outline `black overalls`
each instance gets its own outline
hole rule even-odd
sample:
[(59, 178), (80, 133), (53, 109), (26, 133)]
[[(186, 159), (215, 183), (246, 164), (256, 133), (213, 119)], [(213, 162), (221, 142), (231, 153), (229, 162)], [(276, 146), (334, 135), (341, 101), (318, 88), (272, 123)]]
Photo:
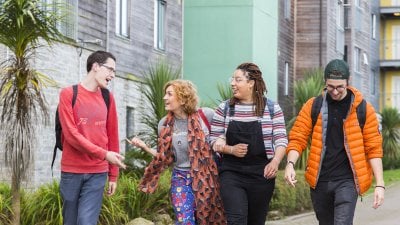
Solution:
[(240, 143), (248, 144), (248, 151), (245, 157), (241, 158), (228, 154), (224, 155), (220, 170), (221, 193), (228, 222), (228, 225), (264, 225), (269, 205), (273, 192), (275, 184), (275, 179), (266, 179), (264, 176), (264, 169), (268, 162), (264, 145), (261, 123), (261, 117), (257, 121), (245, 122), (230, 120), (226, 135), (227, 145), (233, 146)]

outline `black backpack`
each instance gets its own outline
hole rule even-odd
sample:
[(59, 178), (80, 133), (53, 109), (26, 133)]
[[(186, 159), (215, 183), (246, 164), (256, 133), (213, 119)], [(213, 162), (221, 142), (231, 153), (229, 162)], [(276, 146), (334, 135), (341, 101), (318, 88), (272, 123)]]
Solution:
[[(57, 149), (63, 150), (62, 141), (62, 129), (61, 124), (59, 118), (58, 105), (57, 108), (55, 118), (55, 131), (56, 141), (53, 152), (53, 157), (51, 165), (51, 168), (54, 168), (53, 167), (57, 152)], [(104, 100), (107, 107), (107, 111), (108, 113), (109, 105), (109, 99), (110, 93), (109, 95), (109, 90), (105, 88), (101, 88), (102, 95)], [(73, 88), (72, 107), (74, 107), (76, 100), (78, 92), (78, 85), (73, 85), (72, 88)]]
[[(314, 99), (312, 106), (311, 114), (312, 122), (312, 127), (316, 126), (315, 125), (322, 106), (322, 104), (323, 98), (321, 94)], [(361, 103), (357, 106), (356, 113), (357, 111), (357, 116), (360, 128), (361, 128), (361, 131), (363, 131), (366, 119), (366, 101), (363, 99)]]

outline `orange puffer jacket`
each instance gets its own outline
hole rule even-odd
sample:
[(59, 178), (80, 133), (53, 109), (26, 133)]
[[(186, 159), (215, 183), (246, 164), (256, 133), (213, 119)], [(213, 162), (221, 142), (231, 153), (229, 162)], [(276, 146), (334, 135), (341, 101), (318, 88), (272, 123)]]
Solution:
[[(372, 179), (372, 170), (368, 160), (374, 158), (383, 158), (382, 139), (379, 129), (379, 123), (374, 109), (369, 102), (366, 106), (366, 118), (365, 125), (362, 132), (357, 118), (356, 108), (361, 102), (363, 98), (361, 93), (356, 89), (352, 87), (348, 87), (348, 94), (352, 94), (352, 101), (349, 114), (344, 122), (344, 146), (349, 160), (357, 190), (360, 196), (367, 191), (371, 185)], [(314, 98), (307, 101), (299, 113), (295, 123), (289, 134), (289, 143), (286, 150), (287, 154), (291, 150), (299, 151), (299, 155), (306, 149), (310, 134), (312, 133), (311, 147), (309, 153), (305, 175), (306, 180), (312, 188), (316, 187), (319, 177), (322, 159), (321, 155), (324, 155), (325, 147), (325, 135), (327, 123), (327, 105), (324, 97), (324, 102), (313, 130), (312, 126), (311, 111)]]

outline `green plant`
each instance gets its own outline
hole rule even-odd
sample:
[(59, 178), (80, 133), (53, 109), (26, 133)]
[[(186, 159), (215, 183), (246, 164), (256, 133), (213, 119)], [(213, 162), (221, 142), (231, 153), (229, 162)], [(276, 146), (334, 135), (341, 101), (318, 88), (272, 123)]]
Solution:
[(312, 210), (312, 205), (309, 192), (310, 192), (310, 188), (304, 177), (304, 171), (296, 170), (296, 176), (298, 181), (295, 188), (288, 186), (284, 179), (284, 171), (279, 171), (276, 180), (274, 193), (271, 200), (270, 207), (270, 211), (279, 211), (281, 215), (286, 216), (300, 213), (306, 211)]
[(21, 220), (21, 224), (26, 225), (34, 224), (49, 225), (55, 225), (57, 224), (62, 225), (62, 199), (59, 193), (59, 183), (55, 181), (51, 183), (45, 184), (40, 187), (34, 192), (27, 194), (23, 202), (21, 214), (22, 214)]
[(0, 101), (3, 104), (0, 116), (0, 127), (8, 132), (1, 136), (3, 147), (5, 150), (5, 158), (6, 166), (10, 168), (11, 172), (11, 181), (13, 220), (12, 224), (16, 225), (20, 225), (20, 186), (22, 179), (26, 176), (32, 157), (33, 144), (36, 139), (36, 129), (34, 129), (34, 124), (48, 121), (48, 113), (45, 98), (42, 89), (50, 84), (56, 84), (46, 76), (31, 68), (29, 60), (35, 57), (35, 51), (44, 43), (51, 44), (55, 41), (59, 40), (63, 40), (63, 36), (57, 29), (56, 23), (59, 18), (53, 11), (46, 10), (41, 6), (42, 0), (2, 0), (0, 4), (0, 43), (6, 46), (13, 53), (9, 59), (1, 63), (0, 74)]
[(166, 115), (163, 98), (164, 94), (164, 87), (167, 82), (176, 79), (180, 78), (180, 70), (175, 70), (169, 65), (165, 61), (160, 61), (154, 65), (150, 65), (147, 71), (143, 72), (144, 82), (145, 85), (142, 90), (146, 100), (150, 104), (150, 108), (146, 108), (143, 117), (142, 122), (150, 128), (151, 132), (147, 132), (143, 135), (148, 135), (147, 140), (149, 144), (155, 146), (158, 134), (158, 123), (162, 117)]
[(0, 224), (11, 224), (11, 222), (10, 218), (12, 218), (11, 199), (11, 190), (9, 186), (9, 185), (1, 183), (0, 184)]
[[(120, 194), (115, 194), (111, 196), (108, 196), (104, 195), (103, 200), (103, 202), (99, 218), (99, 220), (98, 224), (101, 225), (106, 225), (125, 224), (129, 221), (128, 216), (124, 209), (124, 205), (126, 199), (124, 195), (126, 193), (118, 193)], [(118, 181), (118, 186), (120, 186), (122, 181)], [(124, 179), (123, 177), (120, 178)]]
[[(320, 95), (324, 86), (323, 73), (322, 69), (315, 68), (306, 71), (303, 80), (299, 80), (295, 82), (294, 87), (294, 93), (295, 97), (294, 101), (296, 110), (296, 112), (299, 112), (302, 106), (311, 98)], [(309, 150), (308, 151), (308, 147), (303, 153), (296, 164), (296, 169), (303, 169), (305, 168)], [(294, 117), (288, 121), (287, 125), (287, 129), (289, 132), (297, 117)]]
[(386, 107), (382, 110), (381, 115), (382, 130), (383, 146), (384, 156), (383, 161), (384, 169), (389, 169), (400, 168), (400, 143), (399, 145), (400, 139), (400, 115), (399, 111), (395, 108), (390, 107)]

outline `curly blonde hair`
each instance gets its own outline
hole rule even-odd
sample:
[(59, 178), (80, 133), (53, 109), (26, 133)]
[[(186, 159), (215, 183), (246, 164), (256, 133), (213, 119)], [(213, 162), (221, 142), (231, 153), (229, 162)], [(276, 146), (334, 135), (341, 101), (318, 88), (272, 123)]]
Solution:
[(183, 103), (182, 107), (184, 112), (189, 115), (195, 113), (197, 109), (198, 100), (197, 91), (195, 85), (191, 82), (187, 80), (178, 79), (167, 82), (164, 87), (164, 94), (169, 86), (172, 86), (176, 94), (177, 98), (178, 101), (182, 101)]

